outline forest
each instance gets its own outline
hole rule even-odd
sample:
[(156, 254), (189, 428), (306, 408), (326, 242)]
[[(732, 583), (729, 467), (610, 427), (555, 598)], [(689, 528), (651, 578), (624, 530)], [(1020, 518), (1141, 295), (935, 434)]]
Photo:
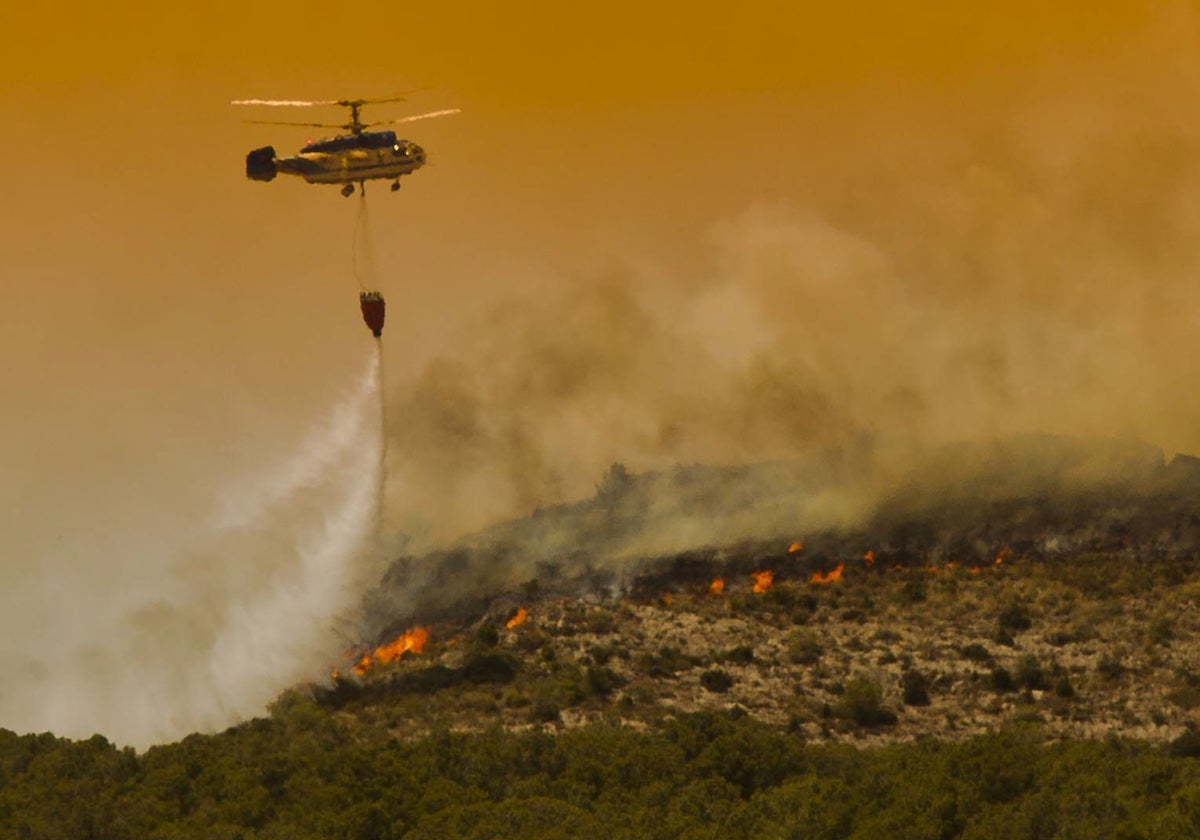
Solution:
[(686, 714), (651, 732), (593, 724), (555, 735), (537, 727), (520, 733), (496, 728), (473, 734), (438, 731), (410, 741), (351, 725), (300, 692), (289, 692), (274, 704), (270, 714), (213, 735), (197, 735), (141, 753), (116, 747), (100, 736), (81, 741), (0, 731), (0, 835), (23, 840), (154, 839), (387, 840), (394, 838), (880, 838), (1193, 838), (1200, 835), (1200, 734), (1190, 731), (1161, 746), (1114, 737), (1103, 741), (1054, 741), (1036, 724), (1017, 724), (957, 743), (929, 740), (867, 748), (838, 744), (814, 744), (735, 712)]

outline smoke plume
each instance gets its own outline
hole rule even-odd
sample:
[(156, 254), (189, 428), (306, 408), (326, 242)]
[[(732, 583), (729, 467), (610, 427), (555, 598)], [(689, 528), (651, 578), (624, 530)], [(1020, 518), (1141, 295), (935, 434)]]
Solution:
[[(379, 572), (374, 538), (381, 441), (379, 429), (379, 359), (372, 352), (356, 384), (310, 434), (296, 453), (265, 472), (228, 485), (213, 515), (202, 526), (152, 550), (164, 553), (154, 565), (138, 563), (139, 576), (100, 589), (104, 602), (67, 586), (59, 587), (41, 649), (0, 648), (0, 661), (13, 678), (0, 695), (0, 718), (8, 728), (82, 737), (100, 729), (114, 741), (141, 746), (227, 725), (258, 712), (286, 686), (321, 675), (344, 644), (336, 628), (366, 582)], [(86, 635), (64, 638), (60, 628), (74, 626), (73, 609), (90, 616)]]
[[(1170, 453), (1200, 449), (1200, 410), (1190, 395), (1200, 369), (1195, 347), (1200, 317), (1200, 121), (1191, 105), (1200, 93), (1200, 65), (1181, 40), (1161, 29), (1101, 60), (1044, 62), (1002, 85), (949, 89), (900, 102), (868, 97), (805, 121), (804, 132), (780, 134), (796, 159), (791, 197), (734, 209), (715, 222), (687, 272), (631, 259), (613, 268), (562, 278), (537, 293), (504, 300), (456, 330), (427, 364), (394, 382), (390, 431), (397, 488), (391, 509), (399, 526), (427, 547), (554, 502), (587, 497), (613, 461), (640, 472), (696, 463), (723, 464), (789, 459), (871, 438), (880, 457), (864, 465), (873, 488), (912, 470), (927, 444), (1039, 434), (1143, 440)], [(870, 509), (874, 491), (844, 504), (847, 515)]]

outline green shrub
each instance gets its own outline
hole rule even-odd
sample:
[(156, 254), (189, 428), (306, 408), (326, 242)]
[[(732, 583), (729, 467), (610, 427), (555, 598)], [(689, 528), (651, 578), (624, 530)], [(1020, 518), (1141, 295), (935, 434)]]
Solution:
[(852, 721), (861, 726), (871, 727), (893, 725), (898, 719), (895, 713), (883, 705), (883, 690), (877, 681), (864, 677), (857, 677), (846, 682), (842, 696), (834, 711), (837, 717)]

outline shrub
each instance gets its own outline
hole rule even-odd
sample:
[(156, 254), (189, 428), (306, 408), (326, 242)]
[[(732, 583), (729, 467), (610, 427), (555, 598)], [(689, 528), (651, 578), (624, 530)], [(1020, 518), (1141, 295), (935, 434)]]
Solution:
[(883, 693), (879, 682), (860, 676), (846, 682), (841, 700), (837, 705), (835, 712), (839, 718), (851, 720), (861, 726), (869, 727), (891, 725), (898, 721), (895, 713), (883, 705)]
[(994, 691), (998, 693), (1006, 693), (1014, 691), (1017, 686), (1008, 670), (1000, 666), (995, 666), (991, 673), (991, 682)]
[(1032, 654), (1025, 654), (1019, 660), (1017, 664), (1016, 682), (1021, 687), (1032, 690), (1046, 690), (1049, 686), (1047, 676), (1038, 659)]
[(930, 699), (928, 691), (928, 677), (913, 668), (904, 672), (902, 678), (903, 704), (910, 706), (926, 706), (930, 704)]
[(1126, 670), (1119, 651), (1105, 652), (1099, 660), (1096, 667), (1097, 672), (1102, 676), (1109, 680), (1115, 680), (1123, 676)]
[(989, 651), (980, 643), (975, 642), (963, 646), (960, 650), (960, 655), (967, 660), (978, 662), (991, 662), (993, 658)]
[(914, 572), (908, 576), (900, 590), (900, 598), (902, 602), (910, 605), (923, 602), (927, 599), (927, 593), (926, 576), (922, 573), (918, 573)]
[(733, 679), (727, 672), (717, 669), (711, 669), (702, 673), (700, 679), (701, 685), (707, 690), (716, 693), (724, 693), (730, 689), (734, 683)]
[(585, 685), (589, 693), (602, 697), (608, 696), (612, 692), (614, 685), (613, 675), (607, 668), (591, 665), (586, 669), (585, 678)]
[(500, 636), (497, 628), (492, 623), (484, 621), (477, 629), (475, 635), (475, 639), (478, 646), (484, 648), (489, 648), (494, 647), (498, 644)]
[(1161, 645), (1169, 645), (1174, 638), (1174, 621), (1169, 617), (1165, 616), (1161, 616), (1152, 621), (1149, 627), (1149, 638), (1154, 644)]
[(754, 652), (751, 646), (741, 645), (722, 652), (715, 657), (718, 661), (739, 664), (751, 664), (754, 660)]
[(1061, 698), (1066, 699), (1072, 699), (1075, 695), (1075, 690), (1068, 676), (1064, 674), (1055, 682), (1054, 689), (1056, 695)]
[(788, 638), (787, 647), (788, 656), (794, 664), (813, 665), (819, 661), (823, 651), (823, 646), (819, 637), (811, 631), (802, 631), (798, 630), (791, 633)]
[(1029, 629), (1032, 625), (1032, 619), (1026, 607), (1021, 603), (1014, 601), (1007, 606), (998, 616), (998, 622), (999, 628), (1011, 634)]

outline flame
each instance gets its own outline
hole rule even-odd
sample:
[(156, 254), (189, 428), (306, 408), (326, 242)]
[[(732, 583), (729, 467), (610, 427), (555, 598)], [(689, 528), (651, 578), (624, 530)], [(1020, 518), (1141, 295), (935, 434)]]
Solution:
[(395, 661), (408, 652), (421, 653), (430, 636), (426, 628), (418, 626), (407, 630), (391, 643), (378, 647), (374, 653), (374, 662), (379, 663), (386, 663)]
[(506, 626), (509, 630), (518, 627), (526, 621), (528, 617), (528, 612), (523, 606), (517, 610), (517, 612), (507, 621)]
[(993, 564), (995, 566), (1000, 566), (1007, 560), (1010, 555), (1010, 549), (1004, 548), (998, 552)]
[(845, 564), (840, 562), (839, 565), (832, 570), (824, 574), (819, 570), (814, 572), (811, 578), (811, 582), (821, 584), (835, 582), (841, 580)]
[(712, 581), (708, 590), (708, 596), (716, 596), (724, 592), (725, 582), (722, 577), (716, 577)]
[(790, 543), (788, 547), (788, 553), (797, 553), (804, 550), (804, 545), (802, 541), (797, 540)]
[(672, 593), (665, 593), (662, 597), (662, 601), (664, 605), (669, 606), (673, 605), (674, 597)]
[(429, 632), (425, 627), (418, 626), (407, 630), (390, 643), (377, 647), (373, 653), (365, 653), (361, 655), (353, 667), (354, 672), (361, 677), (366, 675), (373, 665), (388, 663), (397, 660), (407, 653), (421, 653), (429, 639)]
[(751, 575), (755, 581), (753, 588), (753, 592), (760, 594), (764, 593), (772, 587), (775, 572), (769, 570), (752, 572)]
[(872, 549), (868, 549), (865, 553), (863, 557), (864, 563), (869, 567), (873, 566), (875, 561), (875, 555)]
[(339, 680), (340, 676), (339, 669), (333, 668), (331, 671), (331, 679), (335, 681)]
[(978, 566), (971, 566), (969, 572), (973, 575), (977, 575), (981, 573), (981, 568)]

